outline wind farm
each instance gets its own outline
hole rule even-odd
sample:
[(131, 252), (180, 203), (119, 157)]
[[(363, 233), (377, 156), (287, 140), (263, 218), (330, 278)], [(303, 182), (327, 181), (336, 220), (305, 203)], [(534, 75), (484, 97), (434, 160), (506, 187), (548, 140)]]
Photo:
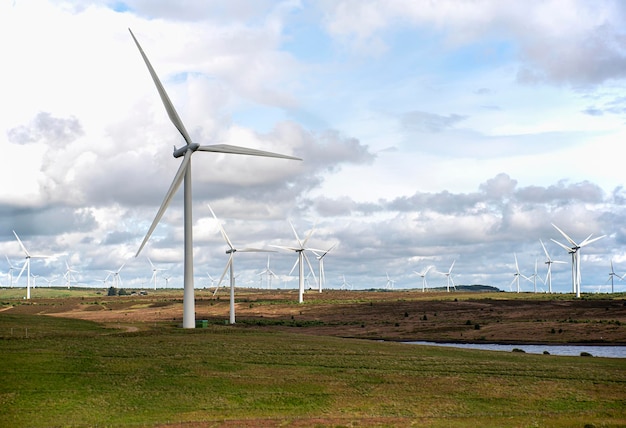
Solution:
[(95, 2), (87, 7), (44, 0), (0, 5), (0, 32), (5, 40), (0, 123), (0, 254), (0, 353), (3, 357), (0, 426), (293, 426), (487, 426), (626, 426), (624, 361), (626, 354), (626, 197), (621, 170), (605, 162), (618, 154), (624, 139), (623, 9), (614, 1), (531, 2), (519, 8), (488, 2), (333, 2), (189, 3)]

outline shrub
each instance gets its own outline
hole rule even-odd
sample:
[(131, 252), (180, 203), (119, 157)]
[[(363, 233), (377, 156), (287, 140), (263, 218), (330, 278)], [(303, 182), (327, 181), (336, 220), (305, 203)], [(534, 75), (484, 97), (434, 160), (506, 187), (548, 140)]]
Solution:
[(481, 327), (480, 324), (476, 323), (474, 326), (475, 331), (476, 330), (480, 330)]
[(591, 353), (585, 352), (581, 352), (580, 355), (582, 357), (592, 357), (593, 355)]
[(522, 349), (517, 348), (513, 348), (512, 351), (512, 352), (517, 353), (524, 353), (526, 352)]

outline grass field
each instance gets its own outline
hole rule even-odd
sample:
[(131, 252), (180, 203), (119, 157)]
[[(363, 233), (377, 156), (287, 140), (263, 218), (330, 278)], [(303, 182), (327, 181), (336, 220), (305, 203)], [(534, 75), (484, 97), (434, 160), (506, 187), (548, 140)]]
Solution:
[(121, 330), (90, 321), (16, 313), (0, 311), (0, 426), (12, 427), (91, 426), (205, 426), (228, 427), (312, 426), (359, 427), (383, 426), (478, 427), (593, 427), (626, 426), (626, 362), (622, 359), (571, 357), (463, 350), (300, 334), (212, 324), (206, 329), (182, 330), (174, 322), (126, 323)]

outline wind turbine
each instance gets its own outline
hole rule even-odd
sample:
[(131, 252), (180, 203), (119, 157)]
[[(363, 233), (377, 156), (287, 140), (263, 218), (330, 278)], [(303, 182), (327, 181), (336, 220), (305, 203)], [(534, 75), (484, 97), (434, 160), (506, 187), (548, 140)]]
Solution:
[(261, 272), (258, 274), (261, 275), (261, 279), (262, 279), (262, 275), (267, 275), (267, 286), (268, 290), (271, 289), (272, 277), (276, 278), (277, 277), (275, 273), (270, 269), (270, 256), (268, 255), (266, 268)]
[(351, 290), (353, 287), (351, 283), (347, 282), (345, 275), (342, 275), (342, 284), (340, 288), (340, 289), (344, 290), (349, 288)]
[(529, 279), (528, 278), (521, 274), (519, 268), (518, 261), (515, 253), (514, 252), (515, 266), (516, 270), (514, 274), (514, 278), (510, 284), (509, 289), (515, 282), (516, 284), (516, 292), (520, 294), (520, 285), (519, 280), (520, 276), (524, 277), (525, 279)]
[(607, 282), (610, 281), (611, 283), (611, 293), (614, 293), (614, 277), (617, 276), (620, 281), (624, 278), (620, 276), (614, 272), (614, 270), (612, 261), (611, 259), (610, 264), (611, 270), (609, 274), (609, 278), (608, 278)]
[(427, 283), (426, 279), (426, 275), (428, 272), (432, 267), (433, 266), (428, 266), (425, 270), (420, 273), (415, 271), (413, 272), (422, 278), (422, 291), (425, 292), (425, 290)]
[(154, 284), (154, 290), (156, 290), (157, 286), (157, 275), (158, 271), (162, 271), (166, 269), (162, 269), (156, 268), (156, 267), (152, 262), (149, 257), (147, 258), (151, 266), (153, 274), (152, 275), (150, 282), (153, 282)]
[(548, 266), (547, 268), (547, 272), (546, 279), (543, 283), (547, 283), (549, 292), (551, 295), (552, 291), (551, 268), (552, 263), (557, 263), (564, 264), (567, 262), (556, 260), (552, 260), (543, 242), (540, 240), (543, 249), (546, 256), (546, 260), (544, 263)]
[(167, 290), (169, 282), (169, 281), (171, 277), (167, 275), (163, 275), (165, 276), (163, 277), (165, 281), (165, 287)]
[(106, 277), (108, 278), (108, 276), (113, 275), (114, 278), (115, 288), (119, 288), (119, 285), (122, 283), (120, 273), (123, 268), (125, 265), (125, 263), (124, 263), (115, 271), (106, 271), (110, 274)]
[(30, 258), (46, 258), (50, 256), (38, 255), (31, 255), (26, 248), (15, 231), (13, 229), (13, 232), (21, 248), (25, 255), (25, 262), (21, 269), (16, 281), (18, 282), (25, 268), (27, 269), (27, 294), (26, 298), (30, 300), (30, 280), (31, 276), (30, 265)]
[(63, 275), (66, 280), (66, 285), (69, 290), (71, 286), (71, 280), (73, 279), (76, 281), (75, 277), (73, 277), (72, 273), (78, 273), (80, 272), (71, 268), (67, 261), (65, 262), (66, 266), (66, 273)]
[(606, 236), (604, 235), (591, 239), (592, 233), (584, 240), (578, 244), (564, 232), (554, 224), (552, 224), (555, 229), (560, 232), (563, 237), (568, 241), (571, 247), (552, 239), (551, 240), (566, 250), (572, 255), (572, 280), (573, 290), (578, 298), (580, 297), (581, 289), (580, 249), (585, 246)]
[(208, 207), (219, 226), (222, 235), (229, 248), (225, 252), (229, 255), (229, 259), (223, 272), (218, 282), (218, 288), (226, 274), (230, 269), (230, 324), (235, 324), (235, 293), (234, 258), (234, 254), (237, 252), (273, 252), (273, 250), (260, 249), (256, 248), (247, 248), (237, 249), (232, 243), (211, 207)]
[(316, 250), (305, 247), (314, 230), (314, 227), (309, 231), (304, 240), (300, 240), (300, 239), (292, 223), (289, 222), (297, 242), (297, 246), (293, 247), (279, 246), (273, 246), (275, 247), (298, 252), (298, 258), (289, 273), (290, 276), (297, 264), (299, 268), (299, 303), (303, 303), (304, 285), (304, 260), (308, 264), (310, 271), (313, 272), (313, 269), (308, 258), (305, 253), (305, 250), (322, 252), (324, 250)]
[(15, 270), (19, 268), (17, 267), (12, 265), (11, 261), (9, 260), (8, 256), (5, 255), (5, 257), (9, 266), (8, 274), (10, 279), (10, 286), (12, 289), (13, 285), (13, 270)]
[(313, 251), (317, 259), (319, 264), (318, 285), (319, 292), (322, 293), (323, 286), (325, 285), (324, 259), (324, 257), (337, 245), (335, 244), (329, 248), (329, 249), (322, 253), (316, 252), (318, 251)]
[(146, 65), (166, 110), (171, 121), (180, 133), (185, 141), (186, 145), (174, 150), (173, 154), (175, 158), (184, 157), (155, 218), (136, 254), (137, 257), (150, 237), (163, 215), (180, 185), (184, 180), (184, 284), (183, 307), (183, 328), (195, 328), (195, 312), (193, 270), (192, 196), (191, 179), (191, 156), (197, 151), (237, 154), (300, 160), (299, 158), (258, 150), (223, 144), (211, 145), (201, 145), (193, 143), (186, 129), (146, 55), (129, 27), (130, 33)]
[(451, 265), (448, 271), (449, 272), (438, 272), (441, 274), (447, 277), (447, 292), (450, 292), (450, 284), (451, 282), (453, 287), (456, 291), (456, 289), (452, 276), (452, 270), (454, 266), (456, 260), (454, 260)]
[(386, 276), (387, 280), (385, 288), (390, 290), (394, 290), (395, 280), (390, 279), (390, 278), (387, 272), (386, 271)]

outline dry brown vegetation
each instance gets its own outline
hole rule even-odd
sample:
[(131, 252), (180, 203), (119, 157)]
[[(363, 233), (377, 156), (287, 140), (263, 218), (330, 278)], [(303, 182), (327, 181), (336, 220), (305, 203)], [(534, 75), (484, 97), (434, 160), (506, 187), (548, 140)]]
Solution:
[[(408, 291), (350, 291), (328, 290), (322, 293), (307, 291), (304, 304), (297, 304), (297, 292), (293, 290), (260, 290), (238, 289), (236, 296), (237, 328), (288, 330), (309, 334), (371, 339), (517, 343), (577, 343), (626, 344), (626, 301), (624, 295), (591, 295), (578, 299), (563, 295), (549, 295), (502, 293), (459, 293)], [(91, 296), (54, 298), (36, 298), (29, 302), (6, 303), (13, 305), (10, 310), (16, 313), (42, 314), (96, 321), (108, 324), (123, 324), (132, 329), (158, 322), (182, 323), (182, 290), (149, 291), (148, 295), (116, 296), (95, 295)], [(196, 319), (223, 324), (228, 320), (229, 298), (225, 291), (220, 291), (214, 298), (210, 290), (196, 290)]]

